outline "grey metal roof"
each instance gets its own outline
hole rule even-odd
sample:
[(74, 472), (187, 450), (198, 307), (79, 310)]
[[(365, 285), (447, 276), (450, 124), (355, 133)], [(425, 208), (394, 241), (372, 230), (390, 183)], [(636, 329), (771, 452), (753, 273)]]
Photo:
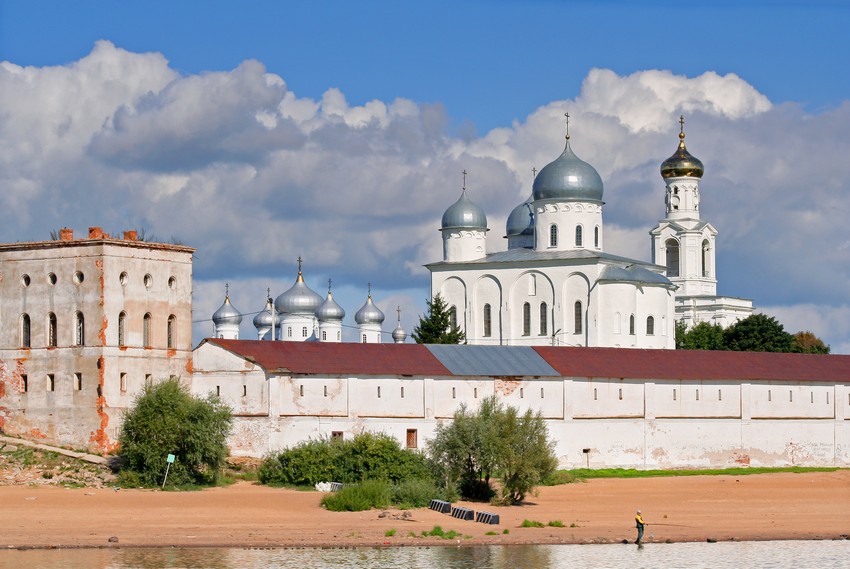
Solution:
[(672, 288), (676, 286), (666, 277), (650, 270), (642, 266), (631, 264), (625, 265), (606, 265), (601, 271), (597, 281), (615, 281), (666, 286)]
[(435, 344), (426, 346), (433, 356), (454, 375), (465, 376), (537, 376), (560, 377), (558, 372), (553, 368), (531, 347), (509, 346), (440, 345)]

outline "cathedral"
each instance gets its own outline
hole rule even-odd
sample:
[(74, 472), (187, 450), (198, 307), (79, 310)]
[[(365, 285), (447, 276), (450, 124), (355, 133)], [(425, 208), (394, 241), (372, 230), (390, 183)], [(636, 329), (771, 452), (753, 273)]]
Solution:
[(450, 307), (453, 321), (465, 334), (468, 343), (483, 345), (542, 345), (674, 349), (676, 319), (690, 326), (702, 320), (726, 326), (752, 313), (751, 300), (716, 296), (715, 249), (716, 230), (699, 216), (699, 182), (704, 170), (702, 163), (687, 151), (684, 140), (684, 119), (680, 118), (680, 143), (675, 153), (661, 164), (661, 174), (666, 184), (666, 217), (651, 231), (653, 263), (625, 258), (604, 251), (603, 182), (595, 168), (574, 154), (568, 129), (563, 153), (535, 175), (531, 196), (513, 209), (506, 221), (507, 251), (486, 253), (487, 218), (483, 210), (468, 198), (465, 182), (459, 199), (444, 212), (441, 225), (443, 260), (429, 264), (432, 295), (440, 294)]

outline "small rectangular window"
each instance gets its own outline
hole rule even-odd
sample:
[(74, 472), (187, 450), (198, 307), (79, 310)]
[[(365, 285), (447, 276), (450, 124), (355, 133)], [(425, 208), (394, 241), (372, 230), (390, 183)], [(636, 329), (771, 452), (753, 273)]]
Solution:
[(769, 402), (773, 399), (772, 398), (771, 390), (768, 390), (768, 400)]
[(216, 396), (219, 397), (220, 397), (220, 386), (217, 385), (216, 388)]
[(245, 397), (247, 396), (247, 385), (243, 385), (242, 396)]
[(695, 394), (695, 400), (698, 401), (699, 401), (699, 389), (696, 389)]
[(28, 376), (25, 374), (21, 374), (21, 388), (24, 393), (28, 392)]
[(676, 401), (677, 399), (677, 391), (675, 387), (673, 390), (672, 396), (673, 394), (673, 400)]
[(400, 391), (400, 397), (403, 398), (404, 398), (404, 386), (401, 386)]
[(456, 388), (454, 387), (452, 387), (452, 398), (455, 399), (456, 397)]
[(126, 393), (127, 389), (127, 373), (120, 373), (119, 382), (120, 393)]
[(74, 389), (78, 391), (82, 390), (82, 374), (80, 373), (74, 373)]
[(324, 397), (327, 397), (328, 395), (328, 389), (326, 384), (324, 387), (323, 385), (323, 393)]
[(47, 374), (47, 391), (53, 392), (55, 389), (55, 378), (54, 374)]
[(478, 392), (477, 388), (474, 388), (473, 393), (474, 391), (474, 398), (477, 398), (478, 394)]
[(793, 391), (789, 391), (789, 402), (793, 402)]
[(811, 403), (814, 403), (814, 394), (813, 392), (814, 391), (810, 392)]
[(407, 448), (413, 449), (418, 448), (417, 441), (417, 429), (407, 429), (406, 436), (406, 444)]
[(718, 401), (722, 401), (722, 390), (718, 389)]
[(829, 404), (829, 392), (827, 392), (826, 395), (826, 404)]
[(337, 439), (342, 440), (343, 438), (343, 431), (332, 431), (331, 434), (331, 438), (333, 439)]
[(305, 386), (301, 385), (299, 387), (299, 396), (303, 397), (304, 395), (304, 387)]
[(520, 388), (520, 397), (521, 399), (524, 398), (524, 389), (522, 388)]
[(380, 398), (381, 398), (381, 388), (379, 385), (377, 388), (377, 397)]
[(619, 388), (618, 393), (619, 391), (618, 396), (619, 400), (622, 400), (623, 398), (623, 392), (622, 388)]
[(593, 391), (593, 398), (595, 402), (597, 399), (597, 388), (594, 388)]
[(544, 397), (544, 390), (542, 387), (540, 390), (540, 398), (543, 399)]

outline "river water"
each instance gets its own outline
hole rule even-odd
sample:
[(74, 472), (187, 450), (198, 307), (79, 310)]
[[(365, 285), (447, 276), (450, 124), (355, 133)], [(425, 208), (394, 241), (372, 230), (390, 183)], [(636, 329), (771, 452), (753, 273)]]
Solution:
[(337, 569), (385, 568), (422, 569), (543, 569), (662, 568), (751, 569), (791, 567), (825, 569), (850, 567), (850, 540), (835, 541), (795, 541), (647, 544), (640, 548), (633, 545), (565, 545), (336, 548), (318, 549), (154, 548), (0, 551), (0, 569)]

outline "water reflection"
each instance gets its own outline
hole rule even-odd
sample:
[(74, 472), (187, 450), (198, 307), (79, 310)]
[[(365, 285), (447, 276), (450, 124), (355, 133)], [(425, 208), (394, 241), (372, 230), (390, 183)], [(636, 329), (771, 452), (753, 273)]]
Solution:
[(149, 549), (56, 550), (0, 551), (0, 569), (202, 569), (354, 569), (371, 568), (440, 569), (572, 569), (576, 567), (595, 569), (610, 568), (677, 567), (721, 569), (730, 568), (815, 567), (822, 569), (845, 567), (850, 556), (850, 541), (790, 541), (772, 542), (649, 544), (641, 550), (631, 545), (470, 546), (312, 549), (209, 549), (196, 548)]

